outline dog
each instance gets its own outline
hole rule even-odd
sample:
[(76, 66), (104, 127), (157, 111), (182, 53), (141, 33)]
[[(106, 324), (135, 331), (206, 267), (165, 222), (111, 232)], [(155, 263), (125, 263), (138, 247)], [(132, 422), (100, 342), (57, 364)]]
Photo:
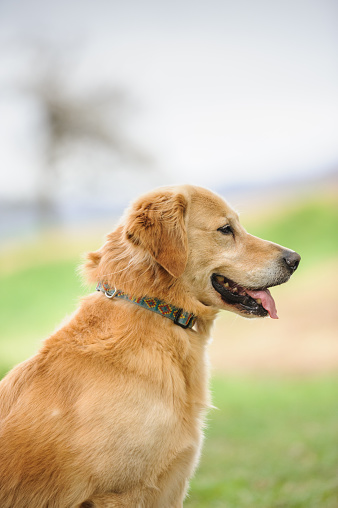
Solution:
[(210, 401), (208, 390), (208, 365), (206, 348), (212, 324), (219, 310), (223, 309), (248, 317), (277, 317), (276, 307), (268, 288), (286, 282), (299, 265), (300, 257), (296, 252), (248, 234), (239, 222), (238, 215), (221, 197), (203, 188), (186, 185), (157, 189), (137, 199), (100, 249), (87, 255), (83, 271), (89, 282), (97, 284), (97, 290), (82, 300), (79, 309), (46, 340), (37, 354), (14, 368), (0, 383), (0, 508), (177, 508), (182, 507), (189, 481), (197, 465), (203, 440), (203, 423)]

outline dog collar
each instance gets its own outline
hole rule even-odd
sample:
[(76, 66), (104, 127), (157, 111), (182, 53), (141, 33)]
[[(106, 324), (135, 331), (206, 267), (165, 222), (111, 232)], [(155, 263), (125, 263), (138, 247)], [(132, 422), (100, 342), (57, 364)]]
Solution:
[(99, 282), (96, 288), (97, 291), (101, 291), (108, 298), (119, 298), (128, 301), (172, 320), (177, 325), (185, 329), (192, 328), (196, 321), (197, 317), (192, 313), (187, 312), (180, 308), (174, 306), (156, 298), (150, 297), (143, 297), (137, 298), (130, 296), (122, 291), (115, 288), (112, 288), (106, 283)]

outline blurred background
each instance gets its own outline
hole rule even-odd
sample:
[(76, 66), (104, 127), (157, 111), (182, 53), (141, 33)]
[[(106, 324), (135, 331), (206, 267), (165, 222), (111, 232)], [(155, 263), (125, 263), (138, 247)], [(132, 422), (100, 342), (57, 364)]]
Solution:
[(142, 192), (161, 185), (188, 183), (205, 186), (225, 197), (240, 212), (242, 223), (250, 232), (298, 251), (303, 256), (299, 269), (287, 285), (273, 289), (280, 320), (247, 320), (222, 312), (214, 329), (210, 350), (213, 379), (214, 404), (221, 410), (210, 413), (205, 450), (186, 507), (334, 508), (338, 507), (338, 407), (338, 313), (337, 309), (338, 223), (338, 4), (333, 0), (292, 0), (272, 2), (265, 0), (154, 1), (64, 0), (0, 0), (0, 375), (4, 375), (12, 366), (31, 355), (59, 322), (76, 308), (80, 296), (91, 290), (83, 285), (76, 272), (83, 252), (97, 249), (128, 203)]

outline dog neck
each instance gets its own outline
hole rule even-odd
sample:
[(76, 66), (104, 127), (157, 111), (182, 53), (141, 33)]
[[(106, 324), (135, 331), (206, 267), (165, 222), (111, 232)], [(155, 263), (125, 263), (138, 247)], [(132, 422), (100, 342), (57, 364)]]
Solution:
[(135, 298), (142, 298), (149, 295), (156, 295), (156, 298), (162, 302), (167, 302), (179, 309), (183, 309), (197, 317), (194, 328), (203, 336), (207, 336), (218, 312), (216, 308), (207, 306), (193, 297), (182, 285), (182, 281), (173, 277), (155, 262), (149, 254), (125, 241), (123, 235), (123, 228), (121, 225), (107, 237), (107, 241), (103, 248), (96, 252), (88, 255), (88, 260), (84, 266), (84, 270), (89, 281), (95, 284), (99, 281), (103, 281), (111, 288), (119, 288), (122, 292)]
[(115, 288), (111, 288), (108, 284), (99, 282), (96, 288), (97, 291), (101, 291), (108, 298), (119, 298), (125, 300), (149, 310), (169, 319), (173, 321), (175, 325), (177, 325), (185, 329), (194, 327), (197, 317), (192, 313), (185, 311), (181, 308), (176, 307), (157, 298), (145, 296), (146, 297), (134, 297), (127, 294), (122, 291)]

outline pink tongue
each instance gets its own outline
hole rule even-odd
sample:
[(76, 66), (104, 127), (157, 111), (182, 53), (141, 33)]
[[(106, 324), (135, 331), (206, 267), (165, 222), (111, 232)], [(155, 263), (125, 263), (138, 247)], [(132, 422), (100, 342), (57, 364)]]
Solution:
[(272, 319), (278, 319), (277, 312), (277, 311), (274, 300), (269, 290), (268, 289), (264, 290), (251, 291), (246, 289), (246, 293), (250, 296), (255, 299), (261, 299), (262, 305), (264, 309), (268, 311), (269, 314)]

